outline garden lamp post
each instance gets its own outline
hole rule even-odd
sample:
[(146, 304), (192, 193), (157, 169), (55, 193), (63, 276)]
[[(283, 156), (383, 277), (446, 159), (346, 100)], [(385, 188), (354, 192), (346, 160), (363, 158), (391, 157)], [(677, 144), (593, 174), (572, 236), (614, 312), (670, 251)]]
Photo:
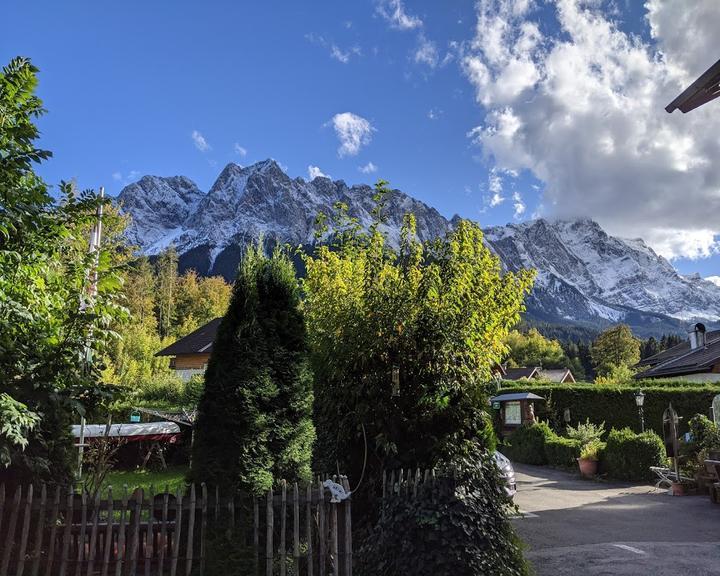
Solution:
[(641, 432), (644, 432), (644, 417), (643, 408), (645, 395), (642, 390), (638, 390), (634, 395), (636, 404), (638, 408), (641, 426)]

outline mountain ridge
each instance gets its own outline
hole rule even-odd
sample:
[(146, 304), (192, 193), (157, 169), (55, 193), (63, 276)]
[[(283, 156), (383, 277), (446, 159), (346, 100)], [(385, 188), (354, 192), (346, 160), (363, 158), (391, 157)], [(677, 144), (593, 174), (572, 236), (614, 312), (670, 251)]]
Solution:
[[(529, 319), (598, 328), (621, 321), (631, 324), (642, 335), (684, 330), (684, 325), (695, 320), (714, 322), (720, 320), (720, 286), (696, 276), (682, 276), (640, 238), (626, 239), (610, 236), (592, 219), (554, 220), (539, 219), (484, 228), (486, 241), (509, 271), (528, 266), (539, 270), (536, 285), (527, 302)], [(202, 192), (192, 180), (183, 176), (166, 177), (146, 176), (124, 188), (116, 198), (123, 212), (133, 217), (126, 236), (147, 255), (154, 255), (173, 243), (180, 256), (181, 269), (194, 268), (201, 274), (220, 274), (232, 280), (244, 244), (262, 236), (268, 243), (313, 244), (317, 212), (330, 213), (337, 202), (347, 204), (349, 213), (365, 228), (372, 222), (373, 188), (364, 184), (349, 186), (343, 181), (320, 176), (308, 181), (301, 178), (290, 178), (274, 160), (270, 159), (245, 167), (232, 163), (225, 166), (207, 193)], [(403, 216), (410, 211), (416, 216), (418, 237), (425, 241), (446, 234), (457, 221), (457, 215), (449, 220), (435, 209), (396, 189), (387, 198), (386, 210), (387, 222), (382, 228), (392, 244), (397, 245)]]

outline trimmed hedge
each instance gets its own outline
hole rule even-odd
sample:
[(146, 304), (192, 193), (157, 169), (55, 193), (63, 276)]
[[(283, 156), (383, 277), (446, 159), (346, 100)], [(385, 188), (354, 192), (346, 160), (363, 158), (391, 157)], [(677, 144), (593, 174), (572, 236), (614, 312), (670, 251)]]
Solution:
[(580, 442), (571, 439), (557, 436), (544, 421), (532, 424), (523, 425), (507, 438), (505, 443), (500, 450), (509, 458), (514, 461), (527, 464), (561, 466), (566, 467), (575, 465), (580, 453)]
[(605, 450), (603, 456), (603, 463), (604, 469), (609, 476), (622, 480), (637, 481), (647, 481), (652, 480), (654, 475), (650, 470), (650, 466), (664, 466), (666, 461), (666, 451), (662, 440), (658, 435), (650, 431), (638, 434), (627, 428), (620, 430), (611, 430), (608, 436)]
[(680, 433), (688, 432), (688, 422), (694, 414), (708, 414), (715, 394), (720, 394), (720, 385), (714, 384), (688, 386), (648, 385), (638, 381), (637, 386), (614, 387), (589, 384), (544, 384), (527, 382), (515, 382), (509, 387), (507, 381), (497, 394), (515, 392), (519, 389), (537, 394), (545, 398), (547, 402), (536, 401), (535, 412), (540, 419), (548, 420), (555, 430), (563, 430), (565, 426), (563, 415), (566, 408), (570, 409), (571, 423), (583, 422), (587, 419), (596, 424), (605, 421), (607, 428), (621, 429), (627, 427), (637, 431), (640, 425), (638, 411), (634, 397), (635, 391), (642, 387), (645, 394), (644, 411), (646, 429), (650, 429), (662, 435), (662, 415), (670, 403), (681, 418), (680, 423)]
[(556, 437), (546, 422), (542, 422), (537, 423), (522, 425), (506, 439), (501, 451), (509, 458), (514, 461), (522, 463), (538, 465), (544, 465), (548, 463), (545, 447), (548, 440)]
[(545, 453), (548, 463), (553, 466), (561, 466), (565, 467), (577, 465), (576, 459), (580, 457), (581, 445), (579, 441), (564, 437), (554, 436), (546, 440), (545, 447)]

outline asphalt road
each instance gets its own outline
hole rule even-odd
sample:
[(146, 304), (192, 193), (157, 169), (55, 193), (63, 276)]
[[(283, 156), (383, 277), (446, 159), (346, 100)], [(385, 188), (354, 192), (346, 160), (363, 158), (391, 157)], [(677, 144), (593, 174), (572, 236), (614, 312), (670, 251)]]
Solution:
[(649, 485), (609, 484), (583, 480), (572, 474), (542, 467), (515, 464), (518, 490), (514, 500), (524, 514), (512, 521), (527, 546), (525, 556), (533, 563), (537, 576), (589, 575), (720, 576), (720, 505), (713, 505), (707, 496), (674, 497)]

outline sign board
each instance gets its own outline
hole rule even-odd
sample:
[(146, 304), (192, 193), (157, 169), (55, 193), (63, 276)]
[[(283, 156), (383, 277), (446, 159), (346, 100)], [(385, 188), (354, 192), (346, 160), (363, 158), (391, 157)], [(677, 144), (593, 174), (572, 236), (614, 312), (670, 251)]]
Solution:
[(138, 412), (132, 412), (130, 415), (130, 422), (133, 423), (140, 423), (141, 421), (141, 414)]
[(492, 403), (492, 405), (493, 409), (497, 410), (501, 409), (501, 403), (498, 401), (496, 401)]

